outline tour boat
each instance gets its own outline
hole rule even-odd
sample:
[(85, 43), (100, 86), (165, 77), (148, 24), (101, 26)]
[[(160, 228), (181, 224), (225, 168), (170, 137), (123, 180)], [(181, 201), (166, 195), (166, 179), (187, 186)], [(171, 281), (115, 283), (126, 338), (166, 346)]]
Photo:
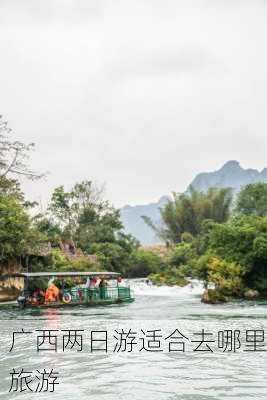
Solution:
[(128, 303), (134, 301), (133, 295), (129, 286), (124, 284), (119, 273), (111, 272), (32, 272), (28, 273), (22, 273), (16, 274), (16, 277), (23, 280), (22, 284), (23, 288), (22, 293), (17, 299), (18, 305), (22, 308), (29, 306), (32, 307), (53, 307), (66, 306), (83, 305), (88, 306), (105, 305), (121, 303)]

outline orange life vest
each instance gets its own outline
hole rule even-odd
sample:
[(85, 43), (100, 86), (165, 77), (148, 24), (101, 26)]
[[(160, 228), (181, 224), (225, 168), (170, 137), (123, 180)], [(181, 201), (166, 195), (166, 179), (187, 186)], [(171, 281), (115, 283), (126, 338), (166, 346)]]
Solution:
[(53, 301), (57, 300), (57, 299), (59, 295), (59, 290), (52, 282), (47, 289), (45, 293), (45, 302)]

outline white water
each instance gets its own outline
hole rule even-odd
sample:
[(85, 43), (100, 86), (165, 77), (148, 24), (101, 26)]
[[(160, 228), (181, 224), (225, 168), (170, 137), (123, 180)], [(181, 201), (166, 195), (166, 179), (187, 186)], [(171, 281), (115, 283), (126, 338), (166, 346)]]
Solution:
[(203, 292), (204, 289), (202, 284), (197, 280), (192, 279), (189, 284), (183, 287), (175, 286), (156, 286), (151, 283), (147, 283), (147, 279), (136, 279), (131, 281), (131, 286), (134, 292), (138, 297), (139, 295), (146, 296), (164, 296), (171, 297), (169, 296), (180, 297), (185, 297), (189, 298), (193, 296), (200, 296)]

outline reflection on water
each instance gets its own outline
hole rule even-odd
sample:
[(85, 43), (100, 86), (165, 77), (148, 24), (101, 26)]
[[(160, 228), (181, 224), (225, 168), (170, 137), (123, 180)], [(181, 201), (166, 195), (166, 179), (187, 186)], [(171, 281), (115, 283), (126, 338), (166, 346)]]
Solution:
[(8, 305), (0, 306), (0, 324), (1, 328), (0, 351), (0, 378), (3, 383), (0, 388), (0, 398), (28, 399), (36, 398), (36, 394), (18, 394), (6, 395), (9, 388), (9, 372), (14, 367), (28, 367), (32, 370), (45, 367), (54, 368), (60, 372), (61, 384), (54, 395), (42, 395), (43, 399), (67, 400), (77, 398), (82, 399), (116, 400), (155, 399), (163, 400), (253, 399), (267, 399), (266, 363), (267, 353), (217, 353), (212, 354), (187, 352), (183, 353), (112, 353), (92, 353), (88, 350), (81, 352), (36, 353), (33, 341), (23, 338), (19, 341), (15, 351), (9, 354), (8, 349), (13, 331), (23, 328), (31, 330), (38, 329), (82, 329), (86, 331), (102, 329), (112, 330), (117, 328), (130, 327), (135, 329), (170, 328), (176, 327), (185, 332), (196, 332), (203, 328), (213, 332), (224, 329), (267, 329), (266, 303), (241, 302), (215, 306), (200, 304), (201, 285), (196, 282), (185, 288), (151, 287), (141, 281), (133, 281), (136, 302), (125, 305), (115, 305), (90, 308), (80, 306), (51, 309), (20, 310)]

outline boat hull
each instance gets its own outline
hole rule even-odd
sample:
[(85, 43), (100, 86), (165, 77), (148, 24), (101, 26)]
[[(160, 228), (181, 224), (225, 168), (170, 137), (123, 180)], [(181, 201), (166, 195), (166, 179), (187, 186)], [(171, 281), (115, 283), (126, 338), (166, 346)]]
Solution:
[[(130, 299), (126, 299), (106, 300), (99, 300), (86, 303), (82, 302), (65, 303), (59, 302), (55, 302), (40, 304), (25, 304), (24, 308), (54, 308), (69, 307), (82, 306), (87, 307), (91, 307), (109, 305), (119, 304), (126, 303), (130, 303), (134, 302), (134, 298), (128, 298)], [(17, 304), (15, 306), (19, 307)]]

